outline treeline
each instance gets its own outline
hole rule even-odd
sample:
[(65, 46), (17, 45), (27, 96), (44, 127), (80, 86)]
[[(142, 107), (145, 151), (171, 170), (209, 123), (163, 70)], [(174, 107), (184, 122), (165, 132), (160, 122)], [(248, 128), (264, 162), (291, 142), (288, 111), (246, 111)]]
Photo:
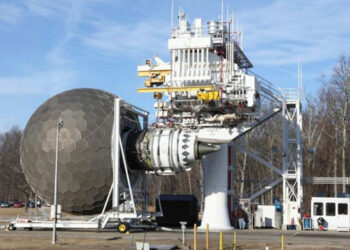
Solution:
[(23, 202), (27, 201), (33, 194), (29, 186), (26, 181), (20, 165), (20, 155), (19, 151), (20, 147), (20, 143), (22, 135), (22, 131), (17, 127), (15, 126), (6, 132), (0, 133), (0, 200), (8, 201), (11, 200), (19, 200)]
[[(337, 63), (333, 68), (329, 77), (322, 76), (320, 80), (322, 86), (315, 97), (308, 96), (304, 115), (304, 176), (311, 176), (342, 177), (349, 177), (350, 170), (349, 159), (349, 122), (350, 118), (349, 109), (350, 81), (350, 57), (341, 55)], [(349, 186), (344, 184), (338, 185), (329, 185), (307, 186), (305, 191), (308, 196), (317, 194), (317, 192), (321, 192), (328, 196), (335, 196), (339, 193), (349, 193)], [(316, 151), (314, 153), (309, 149), (314, 147)]]

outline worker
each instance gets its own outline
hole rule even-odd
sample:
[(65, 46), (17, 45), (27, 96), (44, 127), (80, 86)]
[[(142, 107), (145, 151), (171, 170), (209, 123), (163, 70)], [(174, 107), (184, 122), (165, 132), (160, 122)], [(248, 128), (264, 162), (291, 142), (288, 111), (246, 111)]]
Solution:
[(319, 226), (319, 230), (322, 231), (324, 230), (324, 226), (326, 221), (325, 220), (323, 217), (319, 217), (317, 220), (318, 226)]
[(237, 216), (239, 225), (239, 229), (245, 229), (245, 228), (246, 223), (244, 217), (245, 213), (243, 209), (241, 208), (240, 207), (237, 211)]
[(231, 219), (231, 224), (235, 229), (239, 228), (238, 220), (237, 216), (237, 212), (238, 211), (234, 210), (232, 215), (230, 219)]

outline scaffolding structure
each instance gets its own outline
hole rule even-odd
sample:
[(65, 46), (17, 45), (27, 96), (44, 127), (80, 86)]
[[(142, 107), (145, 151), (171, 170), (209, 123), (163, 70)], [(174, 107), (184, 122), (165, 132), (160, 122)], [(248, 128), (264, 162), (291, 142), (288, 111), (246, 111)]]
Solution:
[(283, 167), (282, 165), (283, 172), (282, 176), (283, 190), (283, 226), (285, 229), (287, 225), (295, 225), (300, 228), (299, 221), (303, 212), (303, 174), (302, 151), (302, 104), (300, 90), (289, 90), (285, 92), (282, 112), (283, 122)]
[(283, 150), (281, 166), (274, 166), (273, 163), (264, 159), (261, 153), (252, 151), (245, 146), (234, 141), (232, 144), (239, 150), (268, 168), (278, 176), (277, 178), (270, 177), (263, 180), (259, 180), (260, 184), (257, 188), (246, 193), (244, 197), (240, 197), (240, 203), (244, 205), (250, 214), (252, 202), (271, 189), (281, 183), (283, 192), (282, 196), (283, 210), (283, 228), (286, 229), (288, 225), (294, 225), (300, 230), (300, 222), (303, 212), (303, 173), (302, 150), (302, 105), (301, 78), (299, 73), (299, 87), (295, 89), (285, 89), (283, 90), (273, 86), (273, 84), (258, 76), (262, 86), (262, 90), (266, 97), (274, 100), (279, 106), (273, 114), (281, 113), (282, 121), (282, 148)]

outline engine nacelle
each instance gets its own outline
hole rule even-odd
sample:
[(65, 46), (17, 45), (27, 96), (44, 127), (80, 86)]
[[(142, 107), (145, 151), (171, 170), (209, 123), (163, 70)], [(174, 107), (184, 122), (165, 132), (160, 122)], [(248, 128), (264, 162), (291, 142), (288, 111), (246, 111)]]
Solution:
[(131, 168), (152, 171), (158, 174), (164, 175), (168, 175), (183, 171), (190, 170), (192, 165), (203, 155), (220, 150), (220, 146), (206, 143), (198, 142), (196, 133), (179, 129), (165, 128), (156, 128), (141, 133), (128, 136), (126, 151), (130, 162), (137, 160), (138, 164), (132, 165)]

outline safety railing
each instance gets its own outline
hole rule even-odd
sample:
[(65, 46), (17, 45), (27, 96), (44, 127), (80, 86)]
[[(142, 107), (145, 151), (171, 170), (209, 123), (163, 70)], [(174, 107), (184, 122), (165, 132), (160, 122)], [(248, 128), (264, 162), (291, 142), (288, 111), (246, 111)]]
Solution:
[(284, 100), (283, 91), (282, 89), (278, 87), (273, 83), (267, 80), (254, 72), (250, 70), (248, 70), (248, 73), (255, 76), (258, 80), (260, 84), (261, 88), (261, 91), (266, 95), (280, 102), (281, 102)]
[(178, 27), (173, 27), (172, 31), (171, 29), (172, 37), (179, 35), (187, 34), (189, 33), (201, 35), (201, 36), (206, 35), (215, 35), (215, 37), (218, 37), (229, 36), (233, 39), (239, 32), (235, 31), (233, 26), (228, 22), (224, 22), (218, 21), (214, 24), (205, 24), (200, 26), (192, 25), (188, 25), (186, 30), (181, 30), (180, 26)]
[(302, 97), (302, 93), (300, 89), (296, 88), (287, 88), (282, 90), (283, 96), (286, 101), (300, 101)]

